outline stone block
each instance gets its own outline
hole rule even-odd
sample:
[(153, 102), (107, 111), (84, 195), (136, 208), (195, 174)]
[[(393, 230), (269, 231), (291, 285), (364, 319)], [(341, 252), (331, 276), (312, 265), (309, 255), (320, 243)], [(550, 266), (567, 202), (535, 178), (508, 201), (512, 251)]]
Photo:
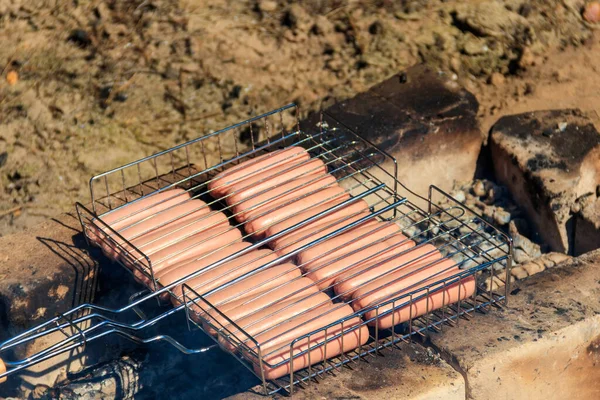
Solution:
[[(80, 304), (93, 301), (97, 287), (98, 262), (88, 253), (78, 220), (72, 215), (63, 215), (46, 222), (31, 230), (0, 238), (0, 341), (4, 341), (26, 329), (45, 321)], [(35, 373), (24, 377), (23, 381), (11, 378), (6, 385), (18, 386), (53, 382), (57, 375), (72, 367), (79, 369), (81, 359), (75, 354), (71, 353), (52, 361), (49, 365), (55, 365), (57, 370), (47, 371), (43, 368), (34, 368)], [(18, 358), (27, 356), (43, 347), (44, 340), (40, 339), (15, 354)], [(52, 338), (59, 339), (63, 335), (59, 333)], [(66, 361), (70, 354), (71, 360)]]
[[(465, 385), (462, 376), (430, 350), (416, 344), (406, 344), (402, 343), (399, 349), (387, 349), (382, 351), (383, 356), (369, 357), (364, 361), (353, 363), (346, 367), (320, 378), (318, 383), (305, 384), (305, 389), (295, 389), (293, 399), (373, 399), (398, 400), (402, 399), (421, 400), (463, 400), (465, 396)], [(248, 392), (244, 392), (228, 398), (230, 400), (256, 400), (264, 397)], [(257, 386), (254, 390), (261, 389)]]
[(600, 182), (600, 136), (589, 119), (578, 110), (555, 110), (534, 112), (502, 117), (493, 127), (490, 136), (490, 146), (496, 177), (500, 183), (507, 186), (518, 204), (525, 210), (544, 242), (548, 244), (553, 251), (564, 252), (572, 254), (574, 250), (573, 206), (580, 197), (595, 193)]
[(431, 342), (466, 378), (468, 399), (567, 399), (600, 399), (600, 301), (600, 250), (563, 263), (516, 284), (509, 301), (509, 306), (502, 311), (493, 311), (485, 315), (477, 315), (470, 321), (460, 321), (460, 325), (442, 334), (431, 334)]
[[(591, 251), (600, 248), (600, 197), (592, 199), (584, 204), (579, 212), (576, 216), (575, 224), (574, 255), (580, 255)], [(600, 195), (600, 190), (596, 193)], [(600, 185), (597, 187), (600, 189)]]
[[(461, 182), (473, 180), (483, 139), (477, 120), (478, 103), (474, 96), (448, 77), (424, 66), (416, 66), (373, 87), (368, 91), (329, 107), (327, 113), (397, 159), (398, 178), (402, 184), (423, 197), (427, 197), (429, 185), (433, 184), (447, 191), (451, 190), (455, 181)], [(372, 168), (371, 172), (387, 182), (388, 178), (376, 168)], [(408, 192), (399, 187), (401, 194), (409, 196), (413, 200), (417, 200)], [(389, 162), (382, 166), (394, 172), (394, 165)]]

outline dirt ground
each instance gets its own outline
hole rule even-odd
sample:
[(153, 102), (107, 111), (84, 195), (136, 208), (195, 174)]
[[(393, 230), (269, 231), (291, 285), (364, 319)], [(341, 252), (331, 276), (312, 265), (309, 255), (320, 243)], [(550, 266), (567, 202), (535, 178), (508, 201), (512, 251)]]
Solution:
[(305, 0), (293, 3), (269, 0), (119, 0), (0, 0), (0, 235), (22, 230), (54, 214), (73, 210), (74, 201), (89, 201), (88, 180), (92, 175), (291, 102), (299, 104), (304, 114), (351, 96), (413, 64), (424, 61), (447, 73), (473, 92), (480, 101), (480, 120), (485, 133), (501, 114), (574, 106), (595, 113), (600, 112), (600, 40), (594, 25), (585, 22), (580, 15), (585, 0), (493, 0), (483, 1)]

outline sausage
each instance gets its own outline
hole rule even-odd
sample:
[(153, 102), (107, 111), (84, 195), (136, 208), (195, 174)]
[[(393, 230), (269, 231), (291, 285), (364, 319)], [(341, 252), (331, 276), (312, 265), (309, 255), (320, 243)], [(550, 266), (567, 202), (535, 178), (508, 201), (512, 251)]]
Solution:
[[(340, 222), (331, 222), (316, 224), (315, 223), (307, 224), (310, 228), (314, 228), (314, 231), (308, 231), (303, 227), (298, 230), (298, 232), (293, 232), (270, 242), (269, 245), (281, 256), (288, 254), (295, 250), (342, 228), (362, 218), (364, 218), (370, 215), (367, 211), (362, 213), (359, 213), (351, 217), (340, 220)], [(360, 228), (377, 223), (372, 218), (362, 223)]]
[(162, 270), (171, 266), (199, 257), (203, 254), (210, 252), (237, 241), (241, 241), (242, 237), (241, 233), (238, 229), (227, 226), (219, 226), (221, 227), (212, 228), (171, 245), (156, 252), (149, 257), (151, 261), (153, 272), (155, 275)]
[(140, 199), (127, 204), (99, 218), (108, 225), (117, 230), (122, 227), (141, 220), (161, 210), (180, 203), (188, 199), (190, 195), (187, 191), (177, 188), (172, 189), (157, 193), (153, 193)]
[[(303, 232), (314, 232), (317, 225), (327, 223), (336, 222), (355, 214), (369, 209), (363, 199), (359, 199), (339, 209), (324, 216), (319, 217), (313, 221), (294, 230), (278, 239), (282, 239), (290, 235)], [(266, 231), (266, 236), (272, 236), (311, 217), (323, 212), (332, 207), (346, 201), (349, 197), (345, 196), (320, 205), (312, 209), (297, 214), (292, 217), (270, 227)]]
[(376, 254), (372, 254), (372, 257), (360, 263), (351, 269), (347, 269), (337, 276), (334, 285), (334, 291), (344, 299), (348, 299), (357, 288), (392, 271), (404, 269), (405, 265), (410, 266), (415, 261), (422, 264), (434, 261), (441, 258), (441, 254), (432, 245), (426, 245), (414, 248), (415, 242), (408, 239), (402, 234), (397, 234), (384, 241), (384, 250)]
[(284, 165), (291, 162), (295, 162), (309, 159), (311, 157), (306, 150), (297, 146), (272, 152), (247, 160), (218, 174), (209, 182), (208, 187), (213, 197), (218, 198), (222, 197), (233, 183), (246, 179), (257, 173), (263, 172), (267, 169)]
[(357, 228), (328, 240), (301, 252), (297, 256), (298, 263), (303, 271), (323, 289), (329, 287), (335, 280), (340, 273), (370, 256), (386, 250), (388, 246), (383, 240), (388, 236), (398, 234), (400, 227), (392, 222), (380, 222), (375, 225), (370, 225)]
[[(267, 249), (261, 250), (254, 250), (247, 253), (223, 264), (209, 269), (186, 282), (192, 288), (199, 293), (202, 294), (214, 289), (267, 263), (274, 261), (277, 257), (275, 253)], [(163, 286), (167, 286), (176, 281), (197, 271), (204, 269), (217, 262), (231, 255), (239, 252), (251, 245), (249, 242), (239, 242), (228, 246), (200, 259), (181, 265), (176, 265), (163, 270), (156, 274), (159, 281)], [(180, 285), (171, 290), (176, 294), (182, 296), (182, 289)]]
[[(288, 263), (273, 266), (244, 278), (239, 281), (234, 283), (227, 287), (210, 294), (206, 296), (206, 300), (214, 307), (220, 308), (225, 303), (243, 298), (248, 299), (260, 293), (285, 284), (285, 283), (301, 276), (300, 270), (295, 265)], [(200, 283), (196, 278), (189, 281), (188, 286), (193, 287), (197, 287)], [(208, 309), (210, 306), (198, 298), (198, 303), (212, 315)], [(196, 306), (192, 306), (194, 310), (204, 315)]]
[[(203, 231), (214, 228), (225, 226), (229, 226), (228, 218), (221, 212), (213, 212), (209, 214), (199, 215), (195, 213), (193, 215), (194, 221), (189, 217), (182, 218), (184, 222), (172, 222), (158, 229), (152, 231), (134, 239), (129, 242), (145, 255), (150, 256), (160, 250)], [(128, 252), (134, 251), (132, 247), (124, 243), (123, 247)], [(140, 254), (133, 254), (137, 256)]]
[[(177, 223), (198, 219), (211, 211), (205, 202), (198, 200), (188, 200), (181, 204), (178, 204), (168, 209), (164, 208), (154, 214), (148, 216), (144, 219), (122, 227), (117, 230), (122, 237), (129, 241), (158, 229), (166, 228), (168, 224)], [(112, 237), (114, 242), (111, 246), (107, 244), (103, 249), (106, 255), (110, 258), (116, 259), (123, 251), (122, 247), (127, 243), (117, 237)]]
[(227, 195), (226, 202), (230, 205), (236, 204), (250, 198), (264, 191), (295, 179), (302, 177), (326, 174), (327, 168), (321, 159), (312, 159), (312, 160), (289, 163), (277, 168), (272, 168), (260, 173), (255, 174), (251, 177), (229, 186), (225, 194)]
[[(476, 289), (475, 280), (473, 276), (464, 277), (458, 282), (445, 286), (441, 284), (430, 287), (428, 296), (424, 287), (443, 280), (448, 280), (460, 271), (452, 260), (444, 259), (429, 268), (426, 274), (416, 274), (408, 276), (406, 271), (398, 271), (391, 275), (372, 282), (358, 289), (353, 296), (352, 306), (356, 311), (405, 295), (403, 298), (365, 313), (364, 317), (370, 326), (376, 326), (380, 329), (385, 329), (418, 317), (447, 305), (463, 300), (473, 295)], [(419, 290), (413, 296), (413, 300), (410, 304), (411, 298), (406, 294)], [(393, 307), (399, 307), (393, 312), (383, 316), (385, 312), (393, 309)], [(432, 276), (439, 271), (439, 275)], [(425, 282), (418, 282), (425, 278)]]
[[(290, 370), (297, 371), (327, 359), (352, 350), (366, 343), (369, 338), (369, 333), (367, 328), (358, 317), (350, 318), (342, 323), (328, 327), (326, 333), (323, 328), (341, 319), (350, 317), (354, 312), (351, 307), (345, 304), (334, 304), (320, 307), (279, 326), (258, 335), (254, 338), (259, 344), (263, 361), (263, 370), (261, 371), (259, 362), (255, 356), (258, 352), (251, 341), (245, 345), (253, 349), (253, 353), (245, 352), (254, 365), (254, 369), (258, 376), (262, 376), (263, 371), (265, 379), (271, 380), (290, 375)], [(320, 330), (307, 338), (296, 341), (291, 349), (292, 342), (297, 339), (316, 330)], [(290, 349), (293, 353), (292, 367), (288, 361), (279, 367), (273, 366), (279, 363), (290, 360)], [(300, 353), (310, 348), (310, 351), (302, 355)]]
[[(240, 299), (232, 300), (218, 306), (219, 311), (224, 315), (234, 321), (244, 317), (255, 311), (267, 306), (275, 304), (282, 299), (286, 301), (305, 297), (311, 294), (318, 292), (318, 289), (312, 280), (304, 277), (300, 277), (281, 285), (255, 294), (251, 296), (246, 296)], [(221, 316), (214, 312), (209, 315), (204, 314), (204, 316), (211, 325), (203, 321), (203, 326), (206, 332), (214, 336), (216, 333), (212, 326), (221, 327), (229, 323)]]
[[(103, 222), (114, 230), (118, 230), (123, 227), (142, 220), (153, 214), (176, 204), (181, 203), (190, 198), (189, 193), (182, 189), (176, 188), (166, 191), (152, 194), (133, 202), (127, 204), (106, 214), (99, 218)], [(95, 223), (97, 228), (91, 227), (87, 231), (90, 235), (90, 239), (102, 248), (110, 249), (111, 245), (108, 242), (108, 240), (102, 232), (109, 233), (110, 231), (102, 223)]]
[[(323, 205), (332, 203), (338, 204), (348, 199), (349, 195), (340, 187), (331, 187), (297, 200), (297, 201), (272, 211), (265, 215), (246, 222), (244, 225), (246, 232), (260, 237), (264, 236), (266, 230), (273, 228), (273, 224), (280, 223), (291, 226), (298, 222), (302, 221), (297, 219), (297, 214), (308, 215), (304, 218), (317, 214)], [(288, 221), (298, 221), (290, 225)], [(334, 206), (332, 204), (328, 207)]]
[(312, 174), (305, 177), (295, 179), (287, 183), (271, 189), (261, 194), (248, 199), (232, 207), (237, 221), (243, 222), (255, 216), (261, 215), (283, 204), (285, 204), (296, 198), (326, 187), (337, 185), (336, 179), (329, 174), (321, 175)]
[[(239, 342), (247, 340), (248, 337), (253, 337), (268, 329), (271, 329), (290, 320), (303, 313), (325, 305), (333, 305), (329, 296), (321, 292), (320, 292), (301, 298), (277, 302), (271, 306), (260, 309), (240, 319), (231, 320), (238, 326), (230, 324), (225, 325), (223, 335), (228, 335), (226, 340), (222, 335), (219, 339), (220, 343), (230, 351), (234, 351), (235, 349), (231, 342)], [(238, 330), (237, 327), (242, 328), (243, 332)]]

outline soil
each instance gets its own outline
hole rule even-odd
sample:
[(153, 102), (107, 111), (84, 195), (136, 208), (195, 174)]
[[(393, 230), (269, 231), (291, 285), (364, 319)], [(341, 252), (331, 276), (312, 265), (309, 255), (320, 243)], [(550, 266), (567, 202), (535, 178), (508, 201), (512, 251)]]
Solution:
[(600, 63), (600, 41), (594, 25), (580, 17), (585, 1), (497, 0), (480, 1), (304, 0), (290, 4), (284, 1), (192, 0), (81, 0), (77, 1), (9, 0), (0, 4), (0, 235), (22, 230), (58, 213), (73, 210), (73, 202), (89, 200), (87, 181), (92, 175), (291, 102), (299, 104), (304, 115), (362, 91), (413, 64), (423, 62), (449, 74), (476, 95), (481, 104), (478, 118), (485, 133), (501, 115), (542, 109), (573, 108), (599, 113)]

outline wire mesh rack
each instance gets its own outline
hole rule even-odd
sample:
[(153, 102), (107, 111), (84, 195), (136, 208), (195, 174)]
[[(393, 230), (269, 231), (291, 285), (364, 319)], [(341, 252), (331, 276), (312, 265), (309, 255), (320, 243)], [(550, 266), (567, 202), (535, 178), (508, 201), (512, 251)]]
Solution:
[[(327, 373), (432, 330), (439, 331), (507, 301), (512, 254), (512, 240), (439, 188), (430, 187), (425, 210), (410, 200), (416, 196), (396, 179), (396, 159), (325, 113), (316, 125), (300, 129), (297, 107), (289, 105), (93, 177), (90, 181), (91, 205), (76, 204), (79, 217), (86, 239), (120, 264), (149, 289), (118, 310), (84, 304), (0, 344), (0, 355), (51, 333), (62, 332), (66, 337), (24, 360), (4, 361), (8, 368), (0, 379), (51, 357), (114, 333), (142, 344), (164, 340), (186, 353), (200, 353), (218, 346), (233, 355), (260, 379), (265, 395), (283, 390), (293, 394), (295, 386), (307, 385)], [(240, 177), (236, 189), (223, 194), (215, 185), (220, 175), (241, 165), (267, 163), (272, 156), (293, 149), (309, 155), (292, 164), (283, 159), (275, 185), (255, 179), (251, 198), (239, 199), (240, 190), (249, 188)], [(216, 345), (197, 349), (187, 348), (169, 336), (139, 337), (143, 330), (178, 312), (185, 312), (189, 328), (199, 328), (212, 337)], [(265, 205), (276, 200), (281, 210), (293, 210), (293, 203), (312, 200), (311, 212), (288, 212), (283, 220), (264, 225)], [(149, 318), (137, 310), (141, 304), (157, 299), (172, 302), (174, 307)], [(231, 304), (250, 310), (249, 302), (261, 303), (250, 312), (261, 317), (247, 324), (229, 318)], [(483, 279), (499, 275), (507, 283), (502, 292), (484, 289)], [(334, 267), (343, 279), (334, 281), (320, 273)], [(408, 275), (415, 277), (410, 285), (396, 291), (394, 284), (406, 281)], [(377, 252), (367, 239), (379, 234)], [(244, 285), (260, 276), (269, 276), (253, 286)], [(376, 297), (386, 287), (392, 288), (383, 300)], [(382, 233), (389, 226), (397, 227), (398, 232)], [(268, 329), (259, 329), (262, 321), (271, 321)], [(302, 170), (302, 180), (292, 173), (297, 168)], [(265, 198), (275, 187), (277, 196)], [(161, 203), (160, 212), (152, 208)]]

